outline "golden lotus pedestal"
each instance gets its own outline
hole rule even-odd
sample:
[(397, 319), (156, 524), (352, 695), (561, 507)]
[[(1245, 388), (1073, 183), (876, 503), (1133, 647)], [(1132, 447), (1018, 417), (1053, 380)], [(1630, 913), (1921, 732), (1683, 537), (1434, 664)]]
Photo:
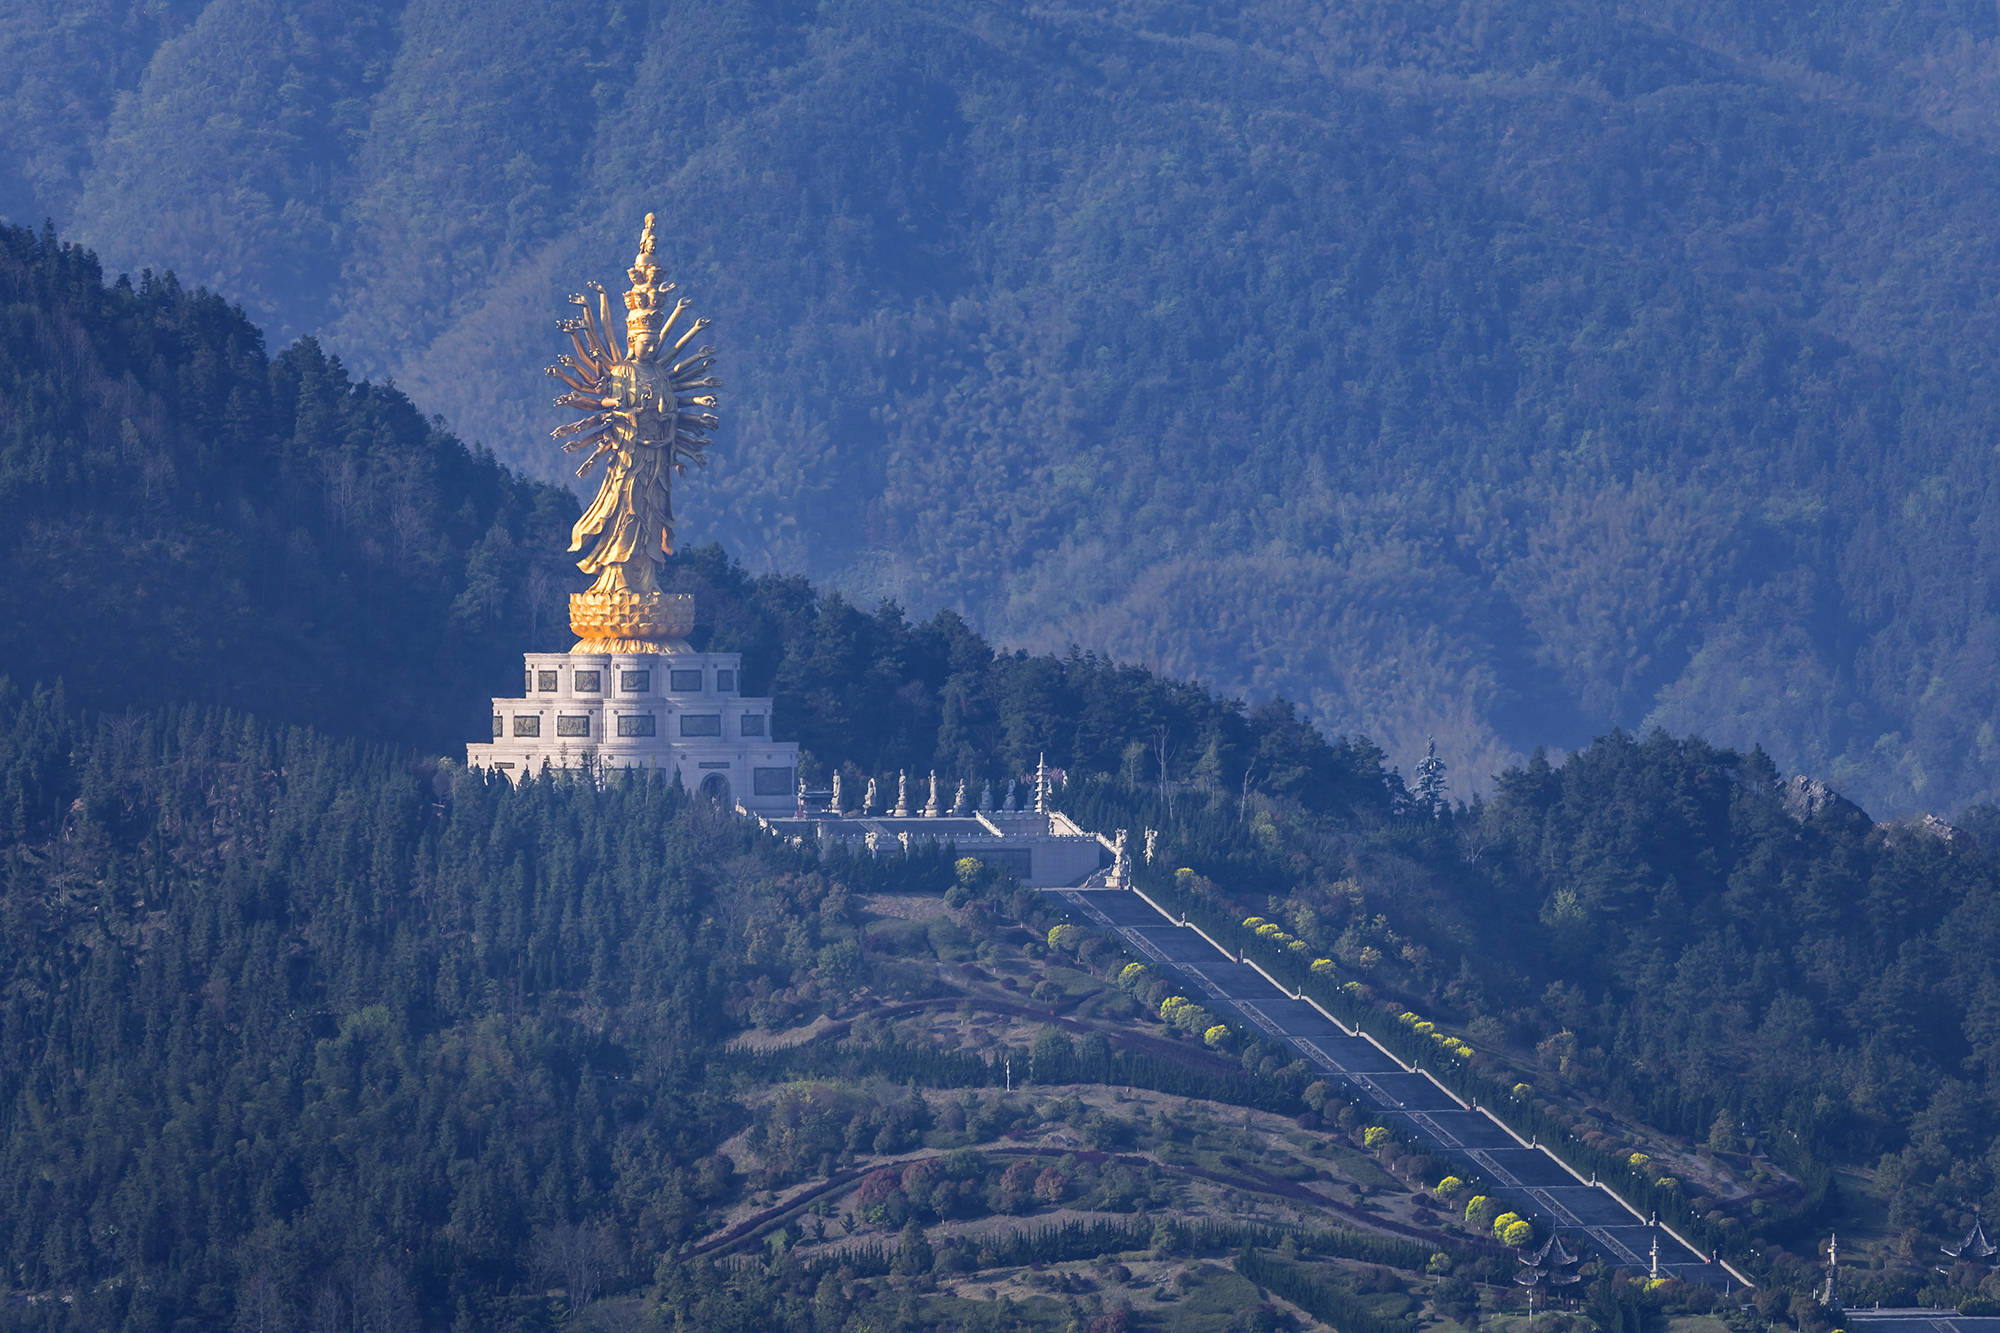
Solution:
[(693, 651), (686, 639), (694, 625), (694, 598), (688, 594), (586, 591), (569, 597), (571, 629), (579, 637), (571, 652), (599, 654), (678, 653)]

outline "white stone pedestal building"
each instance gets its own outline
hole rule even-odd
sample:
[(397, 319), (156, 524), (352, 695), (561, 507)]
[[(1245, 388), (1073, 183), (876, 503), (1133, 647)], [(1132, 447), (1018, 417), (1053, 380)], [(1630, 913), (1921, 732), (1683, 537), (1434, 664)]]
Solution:
[(758, 815), (789, 815), (797, 812), (797, 744), (772, 740), (772, 700), (740, 695), (740, 654), (684, 651), (527, 653), (524, 697), (493, 699), (492, 742), (468, 744), (467, 764), (492, 769), (516, 781), (544, 770), (610, 770), (644, 768), (675, 772), (687, 790)]

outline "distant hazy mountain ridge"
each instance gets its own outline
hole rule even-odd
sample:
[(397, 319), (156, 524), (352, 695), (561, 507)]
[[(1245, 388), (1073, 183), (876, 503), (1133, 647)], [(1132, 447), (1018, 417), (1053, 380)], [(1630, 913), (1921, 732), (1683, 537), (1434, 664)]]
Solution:
[(2000, 794), (2000, 618), (1993, 604), (2000, 275), (1996, 15), (1991, 6), (1664, 7), (1656, 25), (1564, 0), (1509, 7), (1140, 3), (1016, 16), (966, 4), (618, 7), (590, 23), (538, 6), (213, 0), (0, 17), (0, 100), (16, 129), (0, 147), (0, 215), (35, 224), (47, 214), (118, 267), (154, 266), (216, 286), (284, 337), (308, 331), (510, 461), (553, 476), (544, 362), (564, 290), (621, 273), (639, 215), (660, 208), (666, 265), (717, 316), (725, 391), (719, 462), (682, 505), (682, 536), (923, 611), (949, 605), (1004, 641), (1061, 649), (1072, 641), (1232, 689), (1286, 692), (1338, 731), (1367, 731), (1407, 770), (1431, 733), (1463, 785), (1537, 743), (1574, 744), (1614, 724), (1692, 730), (1822, 776), (1877, 814), (1956, 806)]

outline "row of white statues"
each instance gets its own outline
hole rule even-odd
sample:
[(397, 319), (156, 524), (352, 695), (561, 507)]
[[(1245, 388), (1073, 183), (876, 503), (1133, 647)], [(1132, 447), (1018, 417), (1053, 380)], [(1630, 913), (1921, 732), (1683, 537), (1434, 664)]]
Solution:
[[(907, 771), (898, 771), (895, 805), (884, 810), (875, 778), (868, 778), (860, 810), (849, 812), (845, 805), (842, 775), (837, 771), (832, 778), (831, 811), (837, 814), (938, 817), (945, 815), (964, 817), (975, 812), (995, 812), (993, 782), (983, 782), (976, 805), (972, 802), (967, 781), (960, 778), (949, 807), (942, 805), (939, 775), (933, 769), (928, 776), (928, 797), (920, 810), (913, 810), (910, 803), (910, 783)], [(1049, 786), (1046, 764), (1038, 761), (1033, 810), (1046, 812)], [(1017, 782), (1010, 779), (1006, 784), (1004, 801), (997, 809), (1003, 812), (1015, 812), (1021, 808), (1017, 802)], [(805, 806), (806, 790), (802, 780), (800, 786), (800, 808)]]

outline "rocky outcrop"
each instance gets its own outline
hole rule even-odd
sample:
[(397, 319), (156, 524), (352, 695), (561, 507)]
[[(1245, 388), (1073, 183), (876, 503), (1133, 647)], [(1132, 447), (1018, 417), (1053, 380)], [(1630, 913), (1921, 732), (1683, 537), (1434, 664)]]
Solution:
[(1969, 834), (1934, 815), (1927, 813), (1910, 822), (1907, 827), (1918, 836), (1932, 838), (1953, 846), (1970, 844), (1971, 839)]
[(1820, 780), (1801, 774), (1793, 777), (1783, 784), (1780, 794), (1783, 807), (1788, 815), (1801, 824), (1823, 819), (1839, 822), (1868, 821), (1865, 812)]
[(1953, 825), (1933, 814), (1927, 813), (1908, 819), (1883, 824), (1878, 827), (1886, 842), (1896, 844), (1918, 839), (1934, 840), (1954, 849), (1970, 848), (1976, 842), (1970, 833)]

